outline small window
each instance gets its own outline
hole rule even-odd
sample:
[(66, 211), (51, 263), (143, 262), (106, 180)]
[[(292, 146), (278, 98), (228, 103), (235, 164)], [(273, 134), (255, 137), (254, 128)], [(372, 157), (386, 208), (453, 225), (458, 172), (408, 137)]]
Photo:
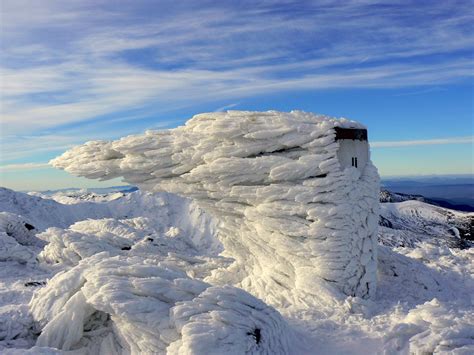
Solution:
[(352, 166), (356, 168), (358, 167), (357, 157), (352, 157)]

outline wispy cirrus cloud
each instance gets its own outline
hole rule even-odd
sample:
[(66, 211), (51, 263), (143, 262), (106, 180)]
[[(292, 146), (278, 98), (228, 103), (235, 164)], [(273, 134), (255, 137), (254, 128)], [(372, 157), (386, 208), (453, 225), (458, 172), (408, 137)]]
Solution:
[(474, 144), (474, 136), (467, 136), (465, 137), (458, 137), (442, 138), (434, 139), (416, 140), (394, 141), (379, 141), (371, 142), (370, 145), (373, 148), (401, 147), (405, 147), (425, 145), (435, 145), (458, 144)]
[(1, 166), (0, 164), (0, 172), (13, 171), (31, 170), (47, 168), (49, 167), (49, 164), (45, 162), (46, 163), (30, 163), (10, 164), (5, 165)]
[[(19, 150), (2, 148), (2, 159), (24, 156), (29, 151), (53, 150), (78, 142), (78, 133), (65, 133), (62, 126), (94, 121), (118, 122), (122, 119), (104, 117), (145, 106), (154, 106), (157, 113), (208, 102), (235, 102), (251, 96), (285, 91), (360, 88), (393, 88), (438, 85), (462, 81), (473, 76), (471, 52), (474, 46), (471, 24), (474, 17), (469, 1), (451, 2), (391, 4), (385, 1), (324, 1), (301, 3), (268, 1), (257, 5), (253, 2), (234, 3), (161, 1), (157, 3), (145, 1), (120, 2), (119, 6), (108, 1), (52, 1), (6, 0), (2, 3), (1, 31), (2, 55), (0, 64), (1, 88), (1, 135), (11, 137), (12, 146), (20, 147), (24, 136), (36, 135)], [(63, 137), (53, 143), (42, 145), (46, 138), (55, 135)], [(124, 121), (141, 115), (128, 115)]]

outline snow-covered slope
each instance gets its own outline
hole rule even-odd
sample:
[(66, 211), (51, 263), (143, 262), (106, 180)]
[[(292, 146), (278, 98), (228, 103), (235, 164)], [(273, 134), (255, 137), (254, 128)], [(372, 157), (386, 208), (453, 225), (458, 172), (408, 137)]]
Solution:
[[(241, 290), (223, 285), (209, 286), (215, 279), (214, 275), (232, 264), (233, 260), (220, 256), (214, 221), (187, 201), (172, 195), (135, 192), (114, 200), (114, 209), (108, 209), (106, 218), (96, 217), (44, 232), (35, 231), (36, 236), (48, 241), (47, 246), (30, 242), (32, 235), (23, 224), (32, 222), (29, 217), (4, 213), (1, 232), (8, 236), (11, 245), (28, 251), (28, 257), (0, 261), (0, 353), (7, 353), (29, 348), (29, 354), (61, 353), (60, 348), (87, 349), (93, 354), (131, 351), (135, 353), (150, 351), (176, 353), (229, 353), (346, 354), (386, 353), (390, 354), (453, 351), (460, 354), (471, 354), (474, 349), (473, 273), (474, 267), (473, 249), (448, 248), (447, 240), (436, 235), (425, 235), (423, 240), (393, 249), (379, 245), (378, 290), (374, 299), (370, 301), (355, 297), (345, 297), (336, 291), (326, 303), (318, 305), (301, 303), (296, 307), (274, 309)], [(431, 212), (411, 213), (412, 208), (432, 211), (430, 206), (422, 203), (408, 207), (401, 203), (382, 205), (383, 214), (391, 213), (392, 220), (402, 226), (405, 218), (416, 225), (441, 224), (448, 220)], [(29, 212), (28, 206), (36, 209), (30, 216), (47, 216), (51, 208), (51, 201), (8, 190), (1, 190), (0, 199), (12, 201), (4, 209)], [(70, 205), (81, 209), (88, 204), (80, 196), (73, 205), (55, 204), (55, 213), (70, 216)], [(104, 208), (111, 202), (95, 202), (90, 211)], [(391, 240), (386, 228), (378, 234), (382, 241)], [(469, 216), (434, 207), (444, 215)], [(54, 218), (45, 219), (45, 227), (56, 226)], [(200, 238), (192, 237), (192, 230), (202, 230)], [(107, 201), (112, 193), (97, 199)], [(405, 237), (410, 238), (411, 230), (405, 230)], [(136, 216), (154, 211), (156, 215)], [(137, 214), (125, 217), (132, 209)], [(207, 242), (211, 246), (200, 249)]]
[(466, 248), (472, 246), (472, 229), (474, 225), (474, 213), (470, 212), (460, 212), (436, 206), (415, 200), (408, 200), (398, 203), (383, 203), (381, 207), (379, 239), (383, 244), (391, 246), (413, 246), (423, 241), (439, 245), (445, 245), (458, 248)]
[[(92, 202), (80, 195), (75, 196), (68, 194), (66, 198), (63, 191), (43, 198), (37, 193), (30, 195), (0, 187), (0, 210), (22, 216), (36, 231), (43, 231), (49, 227), (67, 228), (76, 222), (91, 219), (111, 218), (120, 219), (139, 217), (147, 217), (154, 221), (160, 233), (165, 233), (168, 229), (173, 228), (180, 233), (186, 234), (192, 239), (210, 247), (209, 240), (204, 241), (207, 237), (215, 233), (216, 223), (198, 207), (194, 202), (169, 193), (160, 193), (154, 194), (138, 191), (134, 191), (130, 193), (114, 192), (100, 195), (96, 194), (94, 199), (100, 203)], [(214, 244), (211, 248), (217, 248)], [(86, 197), (91, 195), (87, 192)]]

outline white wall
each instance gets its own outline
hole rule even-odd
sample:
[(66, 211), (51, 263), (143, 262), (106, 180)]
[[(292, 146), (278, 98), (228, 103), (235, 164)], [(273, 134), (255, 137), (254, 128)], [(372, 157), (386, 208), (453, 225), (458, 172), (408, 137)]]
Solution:
[(367, 141), (354, 140), (344, 139), (338, 140), (339, 144), (338, 156), (342, 169), (352, 166), (352, 157), (357, 157), (357, 169), (362, 173), (368, 161), (369, 157), (369, 147)]

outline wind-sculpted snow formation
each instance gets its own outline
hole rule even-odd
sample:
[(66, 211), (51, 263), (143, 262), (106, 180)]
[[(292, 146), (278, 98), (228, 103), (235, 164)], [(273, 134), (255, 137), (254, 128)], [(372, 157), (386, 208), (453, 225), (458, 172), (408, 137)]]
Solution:
[(361, 172), (354, 168), (341, 169), (337, 154), (339, 144), (335, 139), (335, 127), (362, 128), (360, 124), (344, 119), (337, 119), (300, 112), (232, 112), (201, 114), (194, 117), (181, 127), (165, 131), (149, 131), (142, 135), (130, 136), (113, 142), (95, 141), (74, 148), (52, 161), (53, 165), (75, 175), (104, 180), (122, 176), (128, 182), (150, 191), (167, 191), (191, 198), (221, 221), (221, 234), (226, 256), (234, 257), (236, 264), (230, 269), (237, 278), (236, 284), (263, 299), (278, 304), (281, 300), (272, 299), (274, 295), (284, 295), (288, 298), (307, 299), (321, 292), (321, 278), (346, 294), (364, 297), (374, 295), (376, 286), (376, 232), (378, 217), (378, 174), (370, 161)]
[(219, 221), (218, 242), (181, 235), (178, 228), (171, 228), (165, 233), (154, 225), (153, 216), (78, 222), (67, 229), (51, 228), (38, 236), (49, 243), (38, 257), (41, 262), (65, 265), (70, 269), (57, 275), (36, 295), (31, 304), (33, 315), (43, 329), (36, 345), (67, 350), (85, 348), (90, 352), (124, 353), (288, 353), (296, 344), (286, 322), (270, 304), (280, 309), (320, 304), (334, 297), (343, 301), (343, 294), (367, 298), (373, 296), (376, 290), (378, 199), (378, 174), (370, 160), (362, 169), (341, 167), (338, 157), (339, 143), (336, 139), (336, 127), (363, 128), (357, 122), (298, 112), (230, 112), (197, 115), (183, 126), (171, 130), (126, 137), (114, 142), (94, 141), (72, 149), (53, 161), (53, 165), (76, 175), (105, 180), (121, 176), (128, 182), (152, 192), (164, 191), (190, 198)]
[[(205, 213), (194, 202), (168, 193), (131, 192), (112, 200), (113, 193), (102, 196), (94, 201), (95, 208), (89, 208), (88, 195), (78, 195), (72, 205), (52, 205), (40, 197), (0, 189), (0, 209), (9, 213), (0, 213), (0, 242), (4, 236), (8, 247), (0, 253), (0, 278), (0, 354), (11, 354), (178, 353), (182, 354), (283, 353), (298, 354), (437, 353), (474, 354), (473, 301), (474, 248), (452, 248), (448, 240), (433, 234), (413, 243), (397, 248), (378, 245), (378, 284), (376, 297), (370, 300), (333, 293), (327, 303), (313, 304), (313, 298), (277, 306), (284, 319), (271, 307), (235, 286), (231, 269), (238, 270), (233, 258), (222, 256), (222, 244), (216, 238), (216, 220)], [(385, 214), (394, 228), (408, 222), (406, 233), (420, 224), (426, 226), (445, 221), (447, 228), (455, 228), (446, 217), (453, 213), (458, 217), (472, 218), (472, 214), (445, 210), (444, 218), (439, 209), (421, 202), (409, 206), (405, 203), (381, 206), (395, 213)], [(398, 240), (398, 236), (385, 227), (380, 230), (382, 242)], [(275, 300), (274, 289), (268, 288), (267, 302)], [(51, 198), (63, 198), (62, 193)], [(18, 213), (19, 208), (29, 214)], [(418, 231), (411, 236), (416, 239)]]
[(133, 256), (112, 256), (107, 253), (100, 253), (83, 260), (69, 271), (57, 275), (35, 297), (31, 303), (33, 315), (39, 321), (43, 328), (36, 345), (66, 350), (75, 349), (86, 349), (89, 354), (120, 354), (124, 353), (141, 354), (273, 354), (290, 352), (291, 331), (276, 310), (242, 290), (231, 286), (212, 286), (195, 278), (191, 279), (186, 273), (198, 274), (203, 260), (177, 257), (148, 258)]

